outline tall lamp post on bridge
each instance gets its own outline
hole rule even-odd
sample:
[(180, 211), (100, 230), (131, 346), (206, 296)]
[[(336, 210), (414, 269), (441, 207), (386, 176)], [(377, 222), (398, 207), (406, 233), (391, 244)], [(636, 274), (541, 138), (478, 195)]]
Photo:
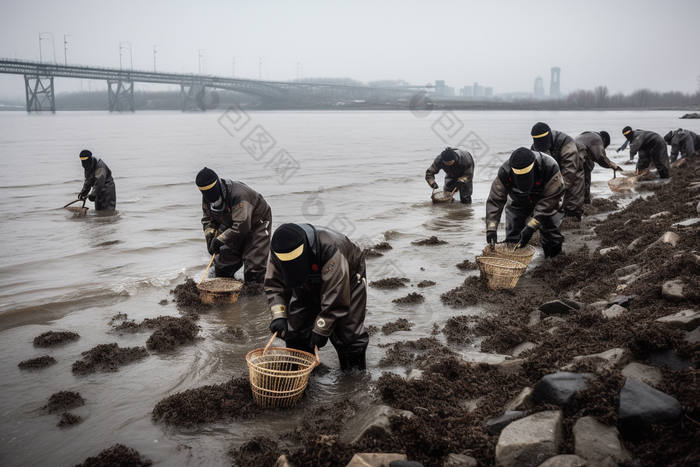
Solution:
[(232, 62), (232, 78), (235, 78), (235, 57), (234, 55)]
[(199, 69), (199, 75), (203, 74), (202, 73), (202, 71), (201, 62), (203, 57), (202, 52), (206, 50), (204, 49), (199, 49), (199, 57), (198, 61)]
[[(123, 41), (125, 42), (120, 42), (119, 46), (120, 64), (120, 69), (122, 69), (122, 59), (121, 61), (122, 55), (122, 50), (123, 48), (129, 50), (130, 54), (130, 60), (131, 70), (133, 70), (133, 60), (131, 47), (131, 43), (127, 41)], [(128, 47), (123, 47), (122, 43), (123, 44), (127, 44), (130, 46)]]
[(262, 58), (260, 58), (259, 61), (259, 78), (260, 82), (262, 80), (261, 76), (262, 68)]
[[(43, 62), (42, 52), (41, 41), (44, 40), (50, 41), (52, 44), (54, 60), (54, 64), (56, 62), (55, 51), (54, 37), (52, 33), (50, 32), (42, 32), (44, 33), (40, 33), (39, 37), (40, 53), (40, 63)], [(51, 35), (50, 39), (42, 36), (46, 34)]]
[(163, 45), (154, 45), (153, 48), (154, 66), (154, 74), (156, 71), (156, 47), (161, 46)]
[(64, 35), (64, 63), (67, 67), (67, 42), (66, 38), (68, 37), (72, 37), (72, 35)]

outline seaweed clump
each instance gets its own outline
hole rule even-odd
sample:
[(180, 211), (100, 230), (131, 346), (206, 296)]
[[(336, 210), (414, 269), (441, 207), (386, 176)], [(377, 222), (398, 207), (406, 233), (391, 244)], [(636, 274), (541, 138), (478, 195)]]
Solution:
[(40, 357), (23, 361), (18, 364), (20, 369), (36, 369), (45, 368), (58, 362), (51, 356), (46, 355), (41, 357)]
[(383, 289), (393, 289), (407, 286), (404, 284), (411, 281), (407, 278), (401, 278), (393, 277), (391, 278), (386, 278), (375, 281), (370, 282), (370, 286)]
[(60, 411), (64, 411), (68, 409), (78, 407), (84, 405), (85, 401), (79, 393), (70, 391), (61, 391), (50, 396), (48, 403), (44, 408), (48, 409), (49, 413), (52, 413)]
[(100, 371), (118, 371), (118, 367), (143, 358), (149, 355), (145, 347), (120, 348), (116, 342), (109, 344), (101, 344), (88, 351), (81, 353), (84, 357), (83, 360), (76, 361), (72, 366), (72, 373), (79, 375), (83, 375)]
[(147, 467), (152, 465), (152, 461), (145, 459), (135, 450), (120, 444), (116, 444), (113, 446), (104, 450), (94, 457), (89, 457), (81, 464), (76, 465), (76, 467), (111, 467), (118, 466), (141, 467)]
[(187, 390), (167, 397), (157, 403), (153, 410), (152, 419), (156, 422), (160, 421), (168, 425), (184, 427), (189, 427), (204, 423), (233, 418), (250, 418), (262, 410), (254, 402), (248, 375), (234, 378), (225, 383), (216, 385), (209, 385)]
[(74, 341), (80, 338), (79, 334), (72, 332), (60, 332), (48, 331), (38, 336), (34, 339), (33, 344), (36, 347), (51, 347), (65, 342), (69, 342)]

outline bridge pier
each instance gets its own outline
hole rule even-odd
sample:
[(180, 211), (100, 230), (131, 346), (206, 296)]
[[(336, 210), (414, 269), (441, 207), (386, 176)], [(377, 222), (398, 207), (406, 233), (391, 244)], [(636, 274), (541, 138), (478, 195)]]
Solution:
[(109, 111), (111, 112), (115, 111), (120, 112), (127, 110), (135, 113), (134, 100), (134, 90), (133, 81), (126, 81), (118, 80), (116, 81), (108, 80), (109, 106)]
[(183, 84), (181, 86), (181, 91), (182, 111), (206, 110), (206, 107), (204, 103), (204, 96), (206, 89), (205, 85), (202, 83)]
[(28, 114), (33, 111), (38, 112), (49, 109), (44, 109), (44, 104), (48, 102), (51, 112), (55, 114), (55, 105), (54, 80), (53, 76), (24, 75), (25, 83), (26, 107)]

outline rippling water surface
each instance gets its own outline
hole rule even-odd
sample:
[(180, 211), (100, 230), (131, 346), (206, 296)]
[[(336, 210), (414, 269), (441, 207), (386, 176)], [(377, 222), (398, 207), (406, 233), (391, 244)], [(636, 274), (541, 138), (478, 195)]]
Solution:
[[(573, 136), (587, 130), (607, 130), (614, 138), (607, 154), (621, 164), (628, 154), (613, 152), (623, 141), (620, 131), (626, 125), (663, 133), (679, 126), (678, 112), (434, 112), (420, 118), (409, 112), (226, 112), (222, 109), (203, 113), (142, 112), (134, 114), (110, 114), (106, 112), (61, 112), (52, 116), (0, 111), (0, 392), (0, 464), (9, 466), (74, 465), (117, 443), (125, 444), (161, 465), (231, 465), (227, 451), (257, 435), (281, 433), (294, 427), (303, 407), (335, 402), (353, 396), (368, 401), (371, 382), (388, 369), (377, 367), (384, 352), (377, 344), (424, 337), (452, 315), (478, 313), (479, 309), (452, 310), (441, 305), (439, 295), (459, 285), (469, 273), (454, 266), (483, 249), (485, 200), (498, 165), (518, 146), (530, 146), (529, 129), (539, 120)], [(302, 404), (284, 415), (265, 413), (254, 419), (181, 430), (154, 424), (150, 419), (153, 406), (167, 395), (208, 384), (216, 384), (246, 373), (245, 353), (267, 343), (269, 320), (265, 297), (247, 297), (202, 316), (200, 339), (169, 354), (152, 352), (147, 358), (113, 372), (75, 377), (70, 365), (95, 345), (116, 342), (122, 347), (144, 346), (149, 333), (111, 334), (109, 319), (120, 312), (137, 321), (162, 315), (179, 316), (169, 291), (189, 277), (200, 279), (209, 260), (200, 223), (200, 195), (193, 181), (197, 172), (206, 165), (223, 177), (243, 181), (264, 195), (273, 210), (274, 227), (286, 222), (308, 222), (338, 229), (365, 247), (386, 240), (394, 247), (380, 258), (368, 259), (368, 281), (397, 276), (411, 279), (410, 287), (386, 292), (370, 287), (366, 324), (379, 327), (403, 317), (415, 324), (411, 331), (373, 335), (368, 352), (369, 371), (362, 377), (341, 375), (332, 346), (322, 349), (321, 358), (333, 371), (314, 379)], [(447, 145), (455, 146), (462, 140), (477, 157), (473, 205), (432, 205), (424, 174), (434, 157)], [(61, 207), (75, 198), (83, 183), (78, 154), (85, 147), (107, 162), (116, 180), (118, 214), (103, 217), (92, 211), (80, 219)], [(70, 411), (83, 417), (84, 422), (66, 429), (57, 428), (57, 417), (40, 410), (57, 391), (79, 391), (87, 405)], [(51, 349), (34, 348), (33, 338), (49, 330), (78, 332), (80, 340)], [(19, 370), (18, 362), (49, 354), (59, 362), (43, 370)], [(608, 196), (609, 170), (594, 170), (593, 196)], [(415, 290), (427, 296), (425, 304), (406, 308), (391, 301)], [(440, 246), (414, 246), (411, 242), (435, 235), (448, 243)], [(232, 341), (223, 331), (228, 326), (241, 327), (248, 337)], [(414, 287), (422, 279), (434, 280), (438, 285), (418, 290)]]

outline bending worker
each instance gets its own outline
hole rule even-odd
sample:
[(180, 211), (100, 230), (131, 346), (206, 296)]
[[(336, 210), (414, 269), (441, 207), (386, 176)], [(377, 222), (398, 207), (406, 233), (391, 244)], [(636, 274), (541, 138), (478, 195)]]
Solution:
[(271, 248), (265, 281), (265, 288), (272, 315), (270, 330), (284, 340), (287, 347), (312, 353), (315, 346), (322, 347), (330, 340), (337, 352), (341, 370), (366, 370), (365, 355), (370, 337), (364, 325), (367, 295), (365, 260), (361, 249), (344, 235), (331, 229), (304, 224), (287, 223), (279, 227), (272, 237)]
[(78, 196), (80, 200), (88, 199), (96, 204), (94, 206), (96, 211), (102, 211), (115, 210), (116, 206), (116, 187), (110, 170), (104, 161), (92, 155), (91, 151), (87, 150), (82, 150), (79, 155), (84, 172), (85, 182)]
[(207, 247), (210, 255), (215, 255), (215, 276), (232, 278), (240, 268), (244, 267), (244, 281), (263, 283), (265, 275), (270, 244), (269, 232), (271, 228), (272, 218), (271, 210), (262, 195), (241, 182), (219, 178), (213, 170), (205, 167), (196, 175), (196, 183), (202, 194), (202, 207), (203, 215), (201, 221), (204, 230)]
[(559, 229), (564, 215), (562, 198), (564, 194), (564, 183), (557, 163), (551, 156), (522, 147), (513, 152), (508, 161), (504, 162), (492, 184), (486, 207), (486, 241), (490, 244), (497, 243), (497, 230), (504, 205), (506, 213), (506, 242), (517, 243), (521, 248), (528, 244), (535, 231), (539, 230), (541, 244), (546, 257), (553, 257), (560, 253), (564, 239)]
[(532, 150), (543, 152), (554, 158), (558, 165), (565, 184), (564, 203), (565, 216), (574, 217), (580, 221), (583, 213), (585, 186), (584, 160), (579, 153), (574, 139), (564, 133), (551, 129), (546, 123), (538, 122), (532, 127), (531, 134), (533, 141)]
[(650, 166), (653, 160), (660, 178), (669, 178), (669, 161), (667, 145), (662, 136), (652, 131), (638, 130), (633, 130), (629, 125), (622, 129), (623, 134), (630, 143), (630, 162), (638, 152), (639, 156), (636, 166), (637, 174)]
[(596, 163), (604, 168), (609, 168), (615, 171), (621, 171), (621, 168), (607, 157), (605, 149), (607, 148), (611, 141), (609, 133), (604, 131), (596, 132), (585, 131), (574, 139), (579, 153), (583, 158), (584, 162), (585, 184), (584, 204), (591, 204), (590, 194), (591, 180), (591, 173)]
[(664, 141), (671, 146), (670, 162), (673, 163), (678, 159), (679, 153), (681, 158), (687, 158), (694, 155), (696, 151), (700, 151), (700, 135), (699, 135), (692, 131), (678, 128), (680, 129), (669, 131), (664, 137)]
[(445, 171), (444, 190), (447, 194), (451, 194), (456, 187), (460, 195), (460, 200), (462, 204), (471, 204), (471, 197), (473, 189), (473, 184), (474, 162), (472, 155), (467, 151), (447, 147), (440, 155), (438, 155), (435, 159), (430, 167), (426, 170), (425, 179), (434, 190), (440, 188), (435, 181), (435, 176), (441, 170)]

